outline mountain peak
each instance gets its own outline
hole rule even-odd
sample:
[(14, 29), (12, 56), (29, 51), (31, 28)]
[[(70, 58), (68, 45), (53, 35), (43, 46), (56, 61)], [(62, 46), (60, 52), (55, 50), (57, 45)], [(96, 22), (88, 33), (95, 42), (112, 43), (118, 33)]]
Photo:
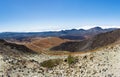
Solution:
[(89, 30), (102, 30), (102, 28), (98, 26), (96, 27), (94, 27)]

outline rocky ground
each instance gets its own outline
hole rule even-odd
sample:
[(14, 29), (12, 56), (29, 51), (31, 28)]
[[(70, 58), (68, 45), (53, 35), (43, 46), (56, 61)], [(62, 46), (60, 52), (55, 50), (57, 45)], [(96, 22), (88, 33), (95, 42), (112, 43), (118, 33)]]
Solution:
[[(75, 54), (71, 56), (76, 57), (77, 60), (78, 61), (72, 64), (67, 64), (69, 63), (65, 61), (68, 55), (55, 55), (37, 54), (29, 54), (23, 55), (19, 54), (18, 56), (20, 57), (13, 56), (6, 53), (2, 52), (2, 50), (0, 50), (0, 77), (120, 77), (119, 71), (120, 69), (120, 44), (117, 44), (117, 45), (106, 47), (100, 49), (95, 52), (90, 52), (82, 54)], [(55, 66), (56, 67), (49, 68), (41, 66), (41, 63), (50, 59), (60, 59), (63, 61), (60, 64)]]

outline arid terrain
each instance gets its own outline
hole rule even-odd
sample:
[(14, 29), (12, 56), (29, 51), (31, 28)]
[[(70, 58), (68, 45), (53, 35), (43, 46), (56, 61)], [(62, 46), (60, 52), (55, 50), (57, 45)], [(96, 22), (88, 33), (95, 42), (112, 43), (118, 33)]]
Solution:
[[(95, 77), (118, 77), (120, 76), (119, 72), (120, 68), (119, 69), (120, 61), (120, 44), (116, 44), (96, 50), (94, 51), (96, 52), (90, 52), (82, 54), (75, 53), (71, 55), (71, 56), (75, 58), (75, 62), (71, 63), (67, 62), (68, 58), (69, 55), (49, 55), (41, 53), (42, 54), (33, 54), (29, 53), (29, 52), (25, 54), (26, 53), (21, 52), (21, 53), (17, 51), (12, 50), (11, 52), (8, 52), (7, 49), (10, 50), (10, 48), (9, 47), (3, 50), (1, 50), (0, 55), (0, 62), (1, 60), (0, 67), (0, 76), (3, 77), (90, 77), (88, 76)], [(49, 65), (49, 63), (53, 63), (51, 62), (50, 61), (47, 66), (43, 66), (41, 63), (45, 62), (43, 61), (49, 61), (47, 60), (59, 60), (57, 61), (61, 62), (56, 65), (48, 67)], [(54, 61), (53, 62), (54, 63)]]
[(0, 77), (120, 77), (120, 0), (0, 0)]
[[(119, 72), (120, 68), (119, 69), (120, 61), (120, 29), (109, 32), (100, 34), (99, 34), (89, 39), (81, 41), (76, 40), (78, 41), (73, 40), (63, 39), (56, 37), (47, 37), (43, 38), (37, 37), (33, 38), (29, 38), (25, 40), (20, 41), (14, 40), (15, 41), (7, 40), (0, 40), (0, 77), (118, 77), (120, 76)], [(71, 51), (77, 48), (78, 49), (85, 47), (87, 48), (87, 52), (86, 49), (81, 51), (73, 51), (75, 52)], [(51, 48), (57, 47), (62, 45), (63, 46), (64, 46), (62, 50), (58, 48), (57, 50), (51, 50)], [(64, 50), (64, 48), (66, 48), (69, 50)], [(72, 45), (71, 43), (72, 41)]]

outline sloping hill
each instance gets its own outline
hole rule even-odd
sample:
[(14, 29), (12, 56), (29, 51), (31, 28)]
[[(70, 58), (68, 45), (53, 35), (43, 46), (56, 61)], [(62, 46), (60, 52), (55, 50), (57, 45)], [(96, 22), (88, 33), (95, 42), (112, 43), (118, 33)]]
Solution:
[(119, 39), (120, 41), (120, 29), (116, 30), (110, 32), (99, 34), (93, 38), (93, 43), (91, 44), (91, 48), (97, 48), (103, 46), (104, 46), (117, 42)]
[(111, 44), (119, 40), (120, 38), (120, 29), (116, 30), (110, 32), (99, 34), (92, 38), (87, 40), (85, 40), (78, 42), (79, 41), (75, 42), (70, 42), (62, 43), (61, 45), (53, 47), (52, 49), (51, 47), (51, 50), (60, 51), (69, 51), (73, 52), (78, 51), (85, 51), (90, 50), (101, 47)]
[(23, 44), (32, 50), (37, 52), (41, 52), (46, 50), (50, 48), (58, 45), (64, 42), (68, 41), (70, 40), (63, 39), (56, 37), (48, 37), (44, 38), (31, 38), (31, 41), (27, 42), (28, 43), (22, 42), (26, 44)]
[(17, 52), (22, 53), (35, 53), (35, 52), (23, 45), (13, 44), (15, 43), (9, 43), (4, 40), (0, 39), (0, 48), (1, 50), (6, 49), (10, 49), (6, 52), (11, 53), (9, 51)]

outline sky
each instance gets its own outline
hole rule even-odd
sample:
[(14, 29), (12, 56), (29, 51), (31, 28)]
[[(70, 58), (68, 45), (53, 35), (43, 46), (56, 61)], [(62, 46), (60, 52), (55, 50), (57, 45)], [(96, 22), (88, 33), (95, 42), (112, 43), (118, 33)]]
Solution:
[(115, 27), (120, 27), (120, 0), (0, 0), (0, 32), (33, 32), (52, 31), (56, 31), (60, 30), (71, 29), (75, 28), (78, 29), (82, 28), (87, 29), (92, 27), (99, 26), (104, 28)]

